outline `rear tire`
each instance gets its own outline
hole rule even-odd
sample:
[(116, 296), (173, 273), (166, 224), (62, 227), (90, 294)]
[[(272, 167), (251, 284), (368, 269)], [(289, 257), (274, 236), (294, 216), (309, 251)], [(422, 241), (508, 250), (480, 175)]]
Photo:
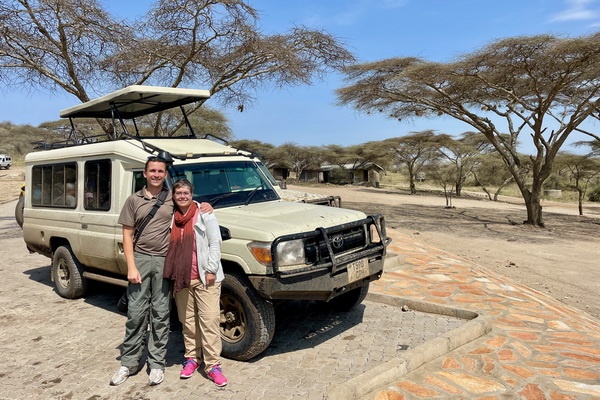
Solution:
[(20, 197), (16, 205), (15, 210), (15, 219), (18, 225), (22, 228), (23, 226), (23, 219), (24, 201), (24, 197)]
[(275, 314), (273, 304), (260, 296), (254, 289), (246, 277), (241, 275), (226, 273), (221, 287), (220, 310), (220, 325), (222, 341), (222, 355), (227, 358), (242, 361), (246, 361), (261, 353), (268, 347), (272, 340), (275, 328)]
[(83, 276), (83, 268), (73, 253), (68, 245), (57, 247), (53, 256), (52, 270), (53, 278), (56, 290), (61, 297), (71, 299), (79, 298), (84, 294), (87, 287), (86, 280)]
[(366, 297), (368, 293), (369, 284), (353, 289), (346, 293), (338, 296), (331, 300), (328, 304), (331, 308), (337, 311), (348, 311), (361, 303)]

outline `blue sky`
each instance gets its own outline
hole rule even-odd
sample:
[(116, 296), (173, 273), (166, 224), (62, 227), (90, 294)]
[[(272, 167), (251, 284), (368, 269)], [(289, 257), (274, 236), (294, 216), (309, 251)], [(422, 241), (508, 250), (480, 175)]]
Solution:
[[(326, 30), (344, 42), (362, 63), (392, 57), (415, 56), (434, 61), (448, 61), (460, 54), (470, 52), (497, 38), (546, 33), (567, 36), (585, 35), (600, 30), (600, 0), (327, 0), (250, 0), (250, 4), (260, 12), (260, 24), (265, 33), (284, 32), (297, 24)], [(335, 90), (343, 86), (342, 76), (333, 72), (311, 86), (301, 86), (280, 90), (266, 89), (256, 93), (256, 102), (241, 113), (233, 109), (222, 109), (229, 120), (236, 139), (258, 140), (276, 145), (289, 142), (305, 145), (339, 144), (345, 146), (405, 135), (411, 132), (432, 129), (445, 133), (458, 134), (472, 129), (468, 126), (448, 118), (426, 119), (399, 122), (375, 115), (361, 114), (348, 107), (336, 106)], [(76, 104), (76, 100), (61, 94), (19, 92), (0, 87), (0, 121), (37, 125), (41, 122), (58, 119), (59, 110)], [(144, 0), (100, 0), (114, 14), (125, 18), (144, 13), (152, 2)], [(209, 101), (207, 105), (218, 108), (217, 104)], [(584, 140), (583, 136), (572, 140)]]

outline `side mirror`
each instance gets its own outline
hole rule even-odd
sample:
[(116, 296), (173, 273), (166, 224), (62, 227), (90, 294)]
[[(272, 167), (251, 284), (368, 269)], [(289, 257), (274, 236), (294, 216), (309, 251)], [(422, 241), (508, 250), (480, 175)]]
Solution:
[(221, 226), (219, 226), (221, 235), (221, 237), (223, 241), (231, 239), (231, 233), (229, 229), (225, 227)]

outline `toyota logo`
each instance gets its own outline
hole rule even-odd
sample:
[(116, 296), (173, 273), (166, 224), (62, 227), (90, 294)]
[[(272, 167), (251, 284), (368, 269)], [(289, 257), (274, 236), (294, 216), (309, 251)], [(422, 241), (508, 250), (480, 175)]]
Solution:
[(336, 249), (340, 249), (343, 246), (344, 240), (342, 235), (338, 235), (334, 237), (333, 237), (331, 241), (332, 246)]

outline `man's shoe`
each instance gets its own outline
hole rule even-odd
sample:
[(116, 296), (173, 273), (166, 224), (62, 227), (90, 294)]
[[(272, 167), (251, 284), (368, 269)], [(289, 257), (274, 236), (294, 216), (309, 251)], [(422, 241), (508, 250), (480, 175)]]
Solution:
[(164, 373), (163, 369), (156, 369), (154, 368), (150, 370), (149, 381), (150, 386), (161, 384), (164, 379)]
[(119, 385), (125, 382), (129, 376), (135, 374), (137, 371), (138, 367), (131, 367), (121, 366), (118, 371), (114, 374), (112, 378), (111, 377), (110, 385), (115, 386)]
[(207, 375), (209, 379), (210, 379), (214, 382), (216, 386), (221, 387), (222, 387), (228, 384), (228, 382), (226, 378), (223, 374), (221, 370), (220, 366), (214, 366), (208, 373)]
[(180, 373), (180, 378), (182, 379), (186, 379), (191, 377), (194, 373), (198, 367), (198, 363), (192, 358), (188, 358), (183, 364), (183, 368)]

